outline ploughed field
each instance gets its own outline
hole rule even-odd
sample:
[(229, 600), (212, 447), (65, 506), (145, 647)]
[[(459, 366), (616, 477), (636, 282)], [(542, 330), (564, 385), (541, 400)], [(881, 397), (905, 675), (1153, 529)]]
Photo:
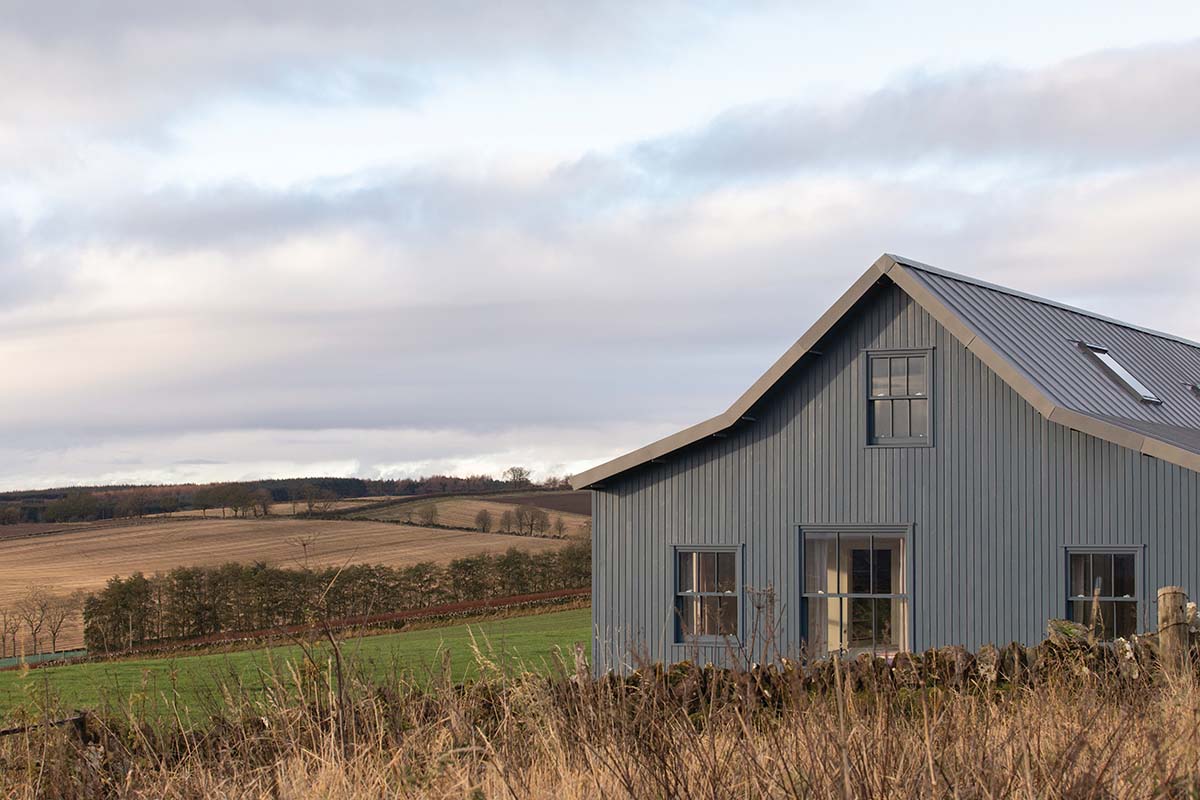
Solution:
[[(502, 552), (513, 546), (532, 553), (555, 549), (565, 543), (561, 540), (443, 529), (360, 520), (314, 520), (290, 518), (210, 518), (184, 517), (77, 525), (11, 526), (24, 528), (20, 538), (0, 538), (0, 608), (14, 608), (31, 583), (59, 594), (99, 589), (112, 575), (126, 576), (137, 571), (149, 574), (182, 566), (214, 565), (229, 562), (260, 562), (287, 567), (300, 567), (306, 564), (315, 567), (353, 563), (372, 563), (401, 566), (423, 562), (447, 562), (467, 555)], [(56, 644), (61, 651), (82, 646), (82, 627), (78, 618), (65, 627)]]

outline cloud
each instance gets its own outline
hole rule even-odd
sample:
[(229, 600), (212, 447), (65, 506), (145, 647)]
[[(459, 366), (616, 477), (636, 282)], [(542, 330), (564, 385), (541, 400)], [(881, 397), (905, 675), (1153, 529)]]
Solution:
[(771, 178), (787, 173), (833, 169), (903, 168), (923, 164), (999, 164), (1015, 171), (1114, 169), (1200, 155), (1200, 140), (1193, 134), (1200, 125), (1200, 104), (1187, 102), (1200, 82), (1200, 40), (1097, 53), (1039, 70), (1025, 71), (988, 66), (937, 74), (919, 72), (868, 95), (837, 105), (785, 102), (732, 109), (698, 130), (669, 136), (637, 146), (633, 155), (648, 170), (684, 180), (715, 181), (739, 178)]

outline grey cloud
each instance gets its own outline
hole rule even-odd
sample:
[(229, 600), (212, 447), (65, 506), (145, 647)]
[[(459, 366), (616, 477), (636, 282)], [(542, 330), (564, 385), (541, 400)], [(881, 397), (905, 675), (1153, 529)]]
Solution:
[(730, 110), (699, 130), (641, 144), (632, 154), (647, 170), (681, 179), (706, 181), (775, 176), (796, 171), (841, 168), (901, 167), (915, 163), (945, 161), (1007, 164), (1018, 175), (1028, 169), (1105, 169), (1200, 155), (1200, 103), (1193, 102), (1200, 79), (1200, 39), (1184, 43), (1102, 52), (1034, 72), (992, 67), (936, 75), (916, 74), (869, 95), (835, 106), (787, 102)]

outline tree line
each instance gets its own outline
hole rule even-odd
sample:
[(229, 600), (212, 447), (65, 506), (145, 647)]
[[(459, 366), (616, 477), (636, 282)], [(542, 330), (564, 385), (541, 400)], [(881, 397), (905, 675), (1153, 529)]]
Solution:
[(499, 478), (483, 474), (464, 477), (438, 475), (412, 479), (310, 478), (244, 482), (229, 482), (205, 485), (80, 487), (63, 489), (0, 493), (0, 525), (27, 522), (73, 522), (167, 514), (182, 510), (218, 511), (243, 516), (268, 514), (271, 503), (289, 503), (310, 513), (324, 513), (338, 499), (375, 496), (391, 497), (496, 491), (525, 488), (559, 489), (570, 488), (566, 477), (550, 476), (540, 482), (533, 482), (531, 470), (514, 465)]
[(456, 602), (589, 586), (591, 575), (591, 542), (571, 543), (556, 551), (532, 554), (514, 547), (502, 554), (482, 554), (460, 558), (443, 565), (427, 562), (404, 567), (362, 564), (338, 568), (284, 568), (261, 564), (228, 564), (206, 567), (182, 567), (148, 576), (138, 572), (126, 577), (112, 577), (103, 589), (88, 596), (83, 605), (85, 646), (91, 652), (110, 652), (152, 642), (194, 638), (222, 632), (251, 631), (363, 615), (415, 609)]

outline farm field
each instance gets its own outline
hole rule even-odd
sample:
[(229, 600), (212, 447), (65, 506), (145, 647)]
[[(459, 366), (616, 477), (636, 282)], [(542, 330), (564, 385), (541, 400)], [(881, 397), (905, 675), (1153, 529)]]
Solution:
[[(405, 521), (421, 519), (421, 510), (433, 505), (437, 510), (437, 524), (449, 526), (471, 528), (475, 526), (475, 518), (480, 510), (488, 510), (492, 517), (492, 530), (497, 531), (501, 514), (513, 512), (518, 504), (514, 502), (493, 497), (455, 497), (446, 499), (433, 499), (410, 501), (359, 512), (351, 512), (348, 518), (387, 521)], [(522, 503), (544, 509), (552, 520), (560, 515), (567, 526), (567, 536), (583, 535), (586, 531), (586, 524), (590, 519), (590, 513), (582, 514), (559, 510), (540, 504), (542, 498), (554, 503), (548, 492), (522, 496)]]
[(518, 493), (508, 493), (497, 495), (493, 498), (500, 502), (510, 504), (529, 504), (543, 509), (550, 513), (570, 513), (591, 517), (591, 492), (586, 490), (567, 490), (565, 491), (549, 491)]
[[(273, 565), (302, 566), (305, 544), (308, 549), (308, 563), (313, 566), (372, 563), (400, 566), (426, 561), (443, 562), (482, 552), (502, 552), (513, 546), (533, 553), (560, 547), (561, 540), (478, 533), (365, 521), (280, 518), (241, 519), (199, 518), (192, 517), (143, 521), (83, 528), (62, 534), (0, 540), (0, 607), (11, 607), (32, 583), (60, 593), (98, 589), (111, 577), (141, 571), (148, 574), (181, 566), (260, 561)], [(82, 626), (76, 622), (64, 631), (57, 644), (60, 650), (82, 646)]]
[[(330, 511), (341, 511), (353, 508), (360, 505), (380, 502), (391, 498), (380, 496), (347, 498), (322, 502), (322, 507)], [(148, 515), (152, 518), (169, 518), (192, 517), (222, 518), (222, 508), (211, 508), (206, 510), (198, 509), (189, 509), (160, 514)], [(270, 514), (276, 516), (293, 516), (293, 507), (298, 514), (302, 514), (307, 510), (304, 501), (298, 501), (294, 504), (290, 502), (271, 503), (269, 507)], [(226, 517), (233, 516), (233, 509), (224, 509)]]
[[(0, 671), (0, 719), (47, 688), (62, 707), (96, 709), (107, 703), (121, 709), (135, 695), (149, 706), (150, 715), (161, 709), (163, 695), (177, 692), (180, 703), (202, 717), (205, 706), (221, 696), (216, 688), (222, 684), (237, 686), (252, 694), (261, 690), (264, 671), (285, 674), (288, 666), (304, 658), (298, 646), (280, 647), (225, 653), (87, 663), (39, 669)], [(384, 680), (397, 673), (411, 676), (418, 681), (439, 669), (442, 651), (449, 652), (454, 680), (460, 680), (478, 672), (472, 650), (472, 638), (483, 650), (492, 649), (495, 661), (508, 670), (544, 671), (556, 646), (568, 659), (576, 641), (590, 648), (591, 609), (583, 608), (343, 640), (343, 654), (375, 680)], [(320, 646), (316, 651), (328, 657), (329, 646)]]

